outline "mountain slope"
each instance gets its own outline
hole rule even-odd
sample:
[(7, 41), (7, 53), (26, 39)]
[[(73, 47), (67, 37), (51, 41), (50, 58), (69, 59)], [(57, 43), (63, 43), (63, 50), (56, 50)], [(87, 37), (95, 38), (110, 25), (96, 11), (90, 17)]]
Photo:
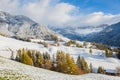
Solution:
[(92, 41), (96, 42), (106, 44), (108, 45), (120, 47), (120, 22), (115, 24), (114, 24), (110, 26), (109, 26), (102, 31), (93, 35), (90, 35), (89, 38), (88, 36), (86, 40), (89, 41), (90, 41), (94, 42)]
[(115, 80), (119, 80), (120, 78), (120, 77), (115, 77), (104, 75), (98, 74), (94, 74), (78, 75), (69, 75), (60, 73), (47, 70), (46, 70), (39, 68), (38, 68), (31, 66), (26, 65), (13, 61), (3, 58), (0, 57), (0, 78), (4, 79), (5, 80), (9, 80), (7, 79), (12, 80), (59, 80), (57, 79), (62, 80), (89, 80), (87, 79), (92, 80), (112, 80), (110, 79)]
[(5, 12), (0, 11), (0, 34), (10, 37), (14, 37), (23, 39), (36, 38), (47, 39), (51, 39), (55, 36), (55, 32), (52, 31), (47, 28), (48, 27), (42, 26), (32, 20), (25, 16), (20, 15), (16, 16), (10, 14)]
[[(94, 71), (97, 72), (98, 67), (101, 66), (108, 72), (109, 72), (109, 71), (114, 73), (115, 71), (116, 73), (116, 67), (119, 67), (120, 66), (119, 62), (120, 64), (120, 60), (114, 57), (108, 58), (110, 57), (105, 57), (105, 51), (96, 49), (92, 49), (92, 52), (94, 53), (90, 54), (89, 51), (90, 50), (89, 47), (91, 46), (89, 42), (88, 47), (89, 48), (80, 48), (68, 46), (64, 46), (64, 44), (63, 46), (64, 42), (60, 42), (60, 45), (58, 46), (53, 46), (45, 47), (41, 44), (34, 43), (28, 42), (26, 42), (10, 38), (5, 38), (7, 37), (0, 36), (0, 56), (7, 57), (5, 58), (10, 58), (11, 54), (11, 51), (8, 49), (10, 49), (14, 52), (14, 56), (16, 56), (16, 51), (19, 49), (25, 48), (25, 49), (27, 48), (28, 49), (40, 51), (42, 53), (48, 52), (51, 56), (51, 58), (53, 54), (56, 55), (57, 51), (63, 51), (70, 54), (75, 60), (75, 62), (77, 58), (80, 54), (81, 58), (83, 56), (87, 62), (89, 66), (91, 63), (93, 66)], [(84, 43), (80, 42), (78, 43), (82, 44)], [(44, 41), (47, 42), (49, 41)]]

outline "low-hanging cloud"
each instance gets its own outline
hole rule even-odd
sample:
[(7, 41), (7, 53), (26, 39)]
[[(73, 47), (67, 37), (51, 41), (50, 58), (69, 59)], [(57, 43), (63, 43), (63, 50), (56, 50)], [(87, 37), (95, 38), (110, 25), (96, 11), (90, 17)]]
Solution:
[(32, 1), (32, 0), (23, 4), (20, 3), (21, 0), (0, 0), (0, 9), (1, 11), (5, 11), (10, 13), (12, 14), (21, 15), (21, 14), (29, 17), (35, 21), (41, 24), (46, 25), (58, 27), (64, 27), (69, 26), (73, 27), (84, 26), (95, 26), (103, 24), (110, 24), (108, 25), (116, 23), (120, 21), (120, 14), (114, 15), (110, 14), (106, 14), (102, 12), (95, 12), (88, 14), (82, 14), (84, 13), (79, 10), (81, 9), (77, 7), (68, 3), (61, 2), (58, 0), (38, 0)]

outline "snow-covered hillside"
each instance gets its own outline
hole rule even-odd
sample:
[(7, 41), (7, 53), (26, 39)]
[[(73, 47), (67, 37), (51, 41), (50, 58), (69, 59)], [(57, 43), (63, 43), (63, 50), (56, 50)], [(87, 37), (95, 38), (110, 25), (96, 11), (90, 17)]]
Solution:
[[(10, 49), (14, 51), (14, 57), (16, 54), (15, 55), (16, 51), (17, 50), (23, 48), (32, 49), (37, 50), (41, 52), (47, 52), (51, 54), (52, 56), (52, 54), (56, 54), (58, 50), (64, 51), (64, 52), (72, 54), (70, 55), (73, 56), (76, 61), (78, 55), (80, 55), (82, 57), (83, 55), (88, 63), (89, 66), (91, 62), (92, 63), (94, 71), (96, 72), (97, 68), (100, 66), (104, 67), (107, 72), (116, 72), (116, 67), (119, 67), (120, 66), (119, 62), (120, 64), (120, 60), (116, 58), (108, 58), (104, 56), (104, 54), (105, 52), (101, 50), (99, 50), (93, 49), (93, 53), (91, 55), (89, 52), (89, 48), (82, 48), (72, 47), (68, 47), (63, 45), (63, 42), (61, 42), (60, 46), (55, 46), (45, 47), (41, 44), (34, 43), (30, 42), (26, 42), (10, 38), (5, 38), (7, 37), (0, 36), (0, 56), (7, 57), (5, 58), (10, 58), (11, 53)], [(81, 43), (83, 42), (78, 42)]]
[(30, 66), (23, 64), (10, 60), (0, 57), (0, 79), (9, 80), (120, 80), (120, 77), (116, 77), (104, 75), (98, 74), (93, 74), (77, 75), (69, 75), (60, 73), (47, 70)]

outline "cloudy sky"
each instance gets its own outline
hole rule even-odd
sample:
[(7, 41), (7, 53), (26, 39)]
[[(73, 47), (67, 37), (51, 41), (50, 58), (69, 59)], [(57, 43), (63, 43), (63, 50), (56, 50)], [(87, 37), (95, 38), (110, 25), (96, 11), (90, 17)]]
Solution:
[(120, 21), (120, 10), (119, 6), (120, 4), (120, 0), (0, 0), (0, 11), (3, 11), (8, 12), (12, 14), (19, 15), (24, 15), (29, 17), (35, 21), (43, 25), (46, 25), (58, 27), (64, 27), (69, 26), (73, 27), (80, 26), (95, 26), (103, 24), (112, 24), (116, 23)]

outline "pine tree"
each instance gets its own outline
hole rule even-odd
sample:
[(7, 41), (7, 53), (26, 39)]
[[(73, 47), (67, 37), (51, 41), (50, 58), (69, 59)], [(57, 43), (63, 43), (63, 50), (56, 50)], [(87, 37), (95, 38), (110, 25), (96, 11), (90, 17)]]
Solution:
[(64, 55), (66, 54), (65, 53), (61, 51), (58, 51), (57, 53), (56, 60), (58, 64), (57, 65), (57, 71), (60, 72), (70, 74), (79, 74), (79, 71), (77, 65), (75, 63), (73, 58), (71, 58), (69, 54)]
[(73, 59), (73, 58), (70, 57), (70, 54), (66, 54), (66, 71), (65, 69), (66, 73), (71, 74), (78, 74), (79, 72), (78, 68)]
[(80, 56), (78, 56), (77, 61), (78, 62), (76, 62), (78, 67), (81, 69), (81, 60)]
[(86, 61), (84, 64), (84, 72), (86, 73), (90, 73), (90, 70)]
[(109, 50), (108, 49), (107, 47), (105, 50), (105, 53), (106, 57), (112, 57), (113, 56), (113, 52)]
[(104, 74), (104, 70), (101, 66), (99, 68), (98, 66), (98, 70), (97, 73)]
[(42, 53), (38, 54), (37, 61), (36, 61), (39, 68), (40, 66), (42, 68), (43, 67), (44, 59), (42, 54), (40, 54)]
[(76, 63), (79, 69), (79, 73), (82, 74), (83, 74), (83, 71), (81, 67), (82, 67), (81, 63), (81, 59), (80, 56), (78, 56), (77, 61)]
[(85, 57), (82, 57), (81, 62), (81, 68), (84, 72), (85, 73), (89, 73), (90, 71), (90, 70), (87, 63), (84, 58)]
[(81, 69), (84, 70), (84, 66), (85, 60), (83, 56), (81, 59)]
[(92, 48), (90, 48), (89, 53), (92, 54)]
[(28, 55), (27, 53), (23, 54), (22, 55), (22, 61), (21, 62), (28, 65), (33, 65), (33, 61), (32, 60)]
[(44, 67), (43, 68), (50, 70), (52, 69), (52, 61), (48, 59), (47, 58), (44, 62)]
[(46, 51), (46, 53), (43, 53), (43, 58), (45, 59), (49, 59), (50, 61), (50, 53), (49, 55)]
[(58, 51), (56, 57), (56, 61), (65, 61), (65, 53), (61, 51)]
[(66, 61), (65, 57), (65, 53), (61, 51), (58, 51), (56, 56), (57, 66), (57, 71), (60, 72), (65, 72), (65, 68), (66, 70), (65, 65), (66, 65), (65, 61)]
[(90, 65), (90, 72), (93, 73), (93, 67), (91, 62)]
[[(37, 66), (37, 61), (36, 52), (35, 51), (31, 51), (31, 57), (33, 61), (34, 66)], [(39, 53), (38, 52), (38, 54), (39, 54)]]

